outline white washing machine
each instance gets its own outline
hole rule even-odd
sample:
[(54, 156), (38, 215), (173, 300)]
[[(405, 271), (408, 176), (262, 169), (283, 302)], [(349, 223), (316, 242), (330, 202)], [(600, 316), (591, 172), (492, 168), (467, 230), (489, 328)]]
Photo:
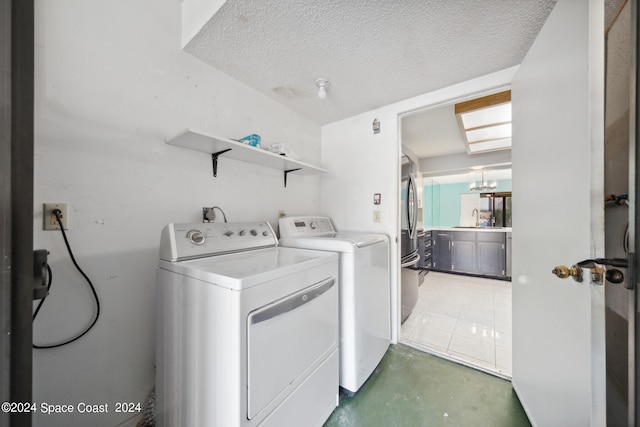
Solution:
[(170, 224), (162, 230), (157, 278), (157, 311), (156, 398), (157, 426), (270, 426), (277, 427), (322, 426), (338, 403), (339, 386), (338, 331), (338, 255), (325, 252), (277, 247), (277, 237), (268, 223), (224, 223)]
[(383, 234), (351, 233), (337, 233), (328, 217), (284, 217), (279, 220), (280, 240), (280, 247), (302, 248), (338, 252), (340, 261), (339, 289), (340, 311), (340, 385), (347, 393), (352, 394), (358, 390), (376, 368), (390, 344), (390, 295), (389, 244), (387, 236)]

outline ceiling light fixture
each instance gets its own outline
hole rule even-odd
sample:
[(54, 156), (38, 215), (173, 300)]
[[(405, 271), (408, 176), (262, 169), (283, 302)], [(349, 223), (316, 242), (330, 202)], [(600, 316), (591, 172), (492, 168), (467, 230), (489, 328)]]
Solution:
[(512, 144), (511, 137), (511, 91), (507, 90), (475, 99), (455, 104), (455, 114), (464, 139), (467, 146), (467, 150), (469, 154), (506, 149), (510, 149)]
[(316, 81), (316, 86), (319, 88), (318, 93), (318, 98), (323, 99), (327, 98), (326, 97), (326, 88), (327, 88), (329, 84), (329, 80), (326, 78), (318, 78)]
[(481, 174), (481, 181), (480, 185), (476, 185), (475, 181), (469, 186), (470, 191), (492, 191), (496, 189), (498, 184), (494, 181), (492, 184), (488, 184), (484, 179), (484, 171), (482, 171)]

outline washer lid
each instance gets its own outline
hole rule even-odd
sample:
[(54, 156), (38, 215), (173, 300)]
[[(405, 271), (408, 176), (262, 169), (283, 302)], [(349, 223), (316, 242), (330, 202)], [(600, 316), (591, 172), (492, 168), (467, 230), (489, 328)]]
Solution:
[(290, 247), (342, 252), (353, 252), (358, 249), (389, 242), (387, 236), (383, 234), (377, 234), (348, 232), (340, 233), (331, 233), (324, 235), (286, 237), (280, 238), (279, 245), (282, 247)]
[(337, 262), (337, 254), (310, 250), (289, 248), (274, 247), (249, 251), (176, 262), (160, 260), (159, 268), (167, 270), (230, 289), (241, 290), (308, 269), (329, 262)]

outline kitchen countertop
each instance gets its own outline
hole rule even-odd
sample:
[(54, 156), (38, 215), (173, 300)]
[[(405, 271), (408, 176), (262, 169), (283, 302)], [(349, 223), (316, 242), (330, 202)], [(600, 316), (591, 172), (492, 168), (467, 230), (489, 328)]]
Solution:
[(424, 231), (469, 231), (490, 232), (512, 232), (512, 227), (472, 227), (462, 226), (460, 227), (433, 227), (425, 228)]

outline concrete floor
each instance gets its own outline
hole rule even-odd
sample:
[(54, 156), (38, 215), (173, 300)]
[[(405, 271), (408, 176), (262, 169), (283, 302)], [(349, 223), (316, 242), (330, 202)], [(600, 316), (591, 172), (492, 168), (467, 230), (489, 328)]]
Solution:
[(509, 381), (422, 352), (404, 345), (392, 345), (376, 370), (355, 396), (341, 396), (339, 405), (323, 427), (338, 427), (351, 426), (374, 427), (452, 426), (461, 427), (467, 426), (516, 427), (531, 426)]

